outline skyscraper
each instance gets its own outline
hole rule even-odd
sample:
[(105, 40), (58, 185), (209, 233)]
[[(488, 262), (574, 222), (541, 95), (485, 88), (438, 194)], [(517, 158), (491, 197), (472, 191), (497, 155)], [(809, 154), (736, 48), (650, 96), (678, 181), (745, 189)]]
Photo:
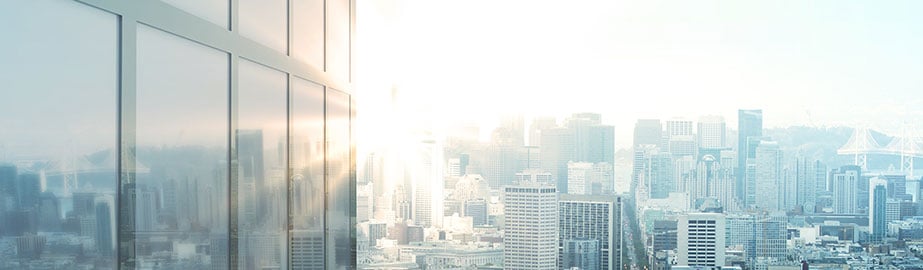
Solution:
[(95, 204), (96, 231), (95, 235), (96, 239), (97, 251), (104, 255), (111, 255), (114, 251), (115, 237), (114, 239), (115, 234), (113, 231), (113, 213), (109, 201), (101, 201)]
[(488, 206), (487, 202), (483, 199), (473, 199), (464, 202), (464, 216), (471, 217), (473, 226), (480, 226), (488, 224)]
[(567, 162), (572, 161), (577, 161), (576, 157), (574, 135), (570, 129), (564, 128), (554, 128), (541, 131), (541, 168), (551, 173), (556, 182), (556, 188), (561, 192), (567, 192)]
[(816, 197), (818, 193), (826, 191), (826, 167), (821, 161), (817, 160), (812, 161), (804, 157), (800, 157), (795, 160), (792, 173), (794, 174), (796, 190), (795, 194), (795, 204), (800, 207), (805, 211), (809, 213), (813, 213), (816, 206)]
[(420, 158), (420, 166), (414, 175), (413, 214), (413, 219), (416, 224), (424, 227), (437, 226), (441, 224), (443, 213), (443, 194), (444, 186), (441, 181), (443, 174), (441, 168), (442, 150), (435, 140), (423, 140), (418, 151)]
[(562, 259), (560, 269), (567, 269), (596, 270), (605, 269), (600, 267), (600, 252), (599, 241), (594, 239), (585, 239), (579, 238), (577, 239), (569, 239), (563, 240)]
[(678, 220), (677, 247), (678, 250), (676, 259), (677, 265), (714, 267), (725, 265), (725, 219), (723, 214), (713, 213), (690, 213), (685, 215), (681, 215)]
[(697, 138), (697, 143), (699, 148), (722, 148), (726, 147), (726, 126), (724, 118), (721, 116), (701, 116), (697, 124), (697, 130), (696, 134)]
[(870, 196), (869, 200), (870, 204), (869, 209), (869, 220), (870, 242), (879, 242), (883, 241), (887, 231), (886, 213), (888, 189), (888, 184), (886, 180), (877, 177), (870, 180), (869, 194)]
[(745, 198), (747, 189), (746, 184), (747, 159), (755, 158), (756, 148), (750, 149), (748, 142), (751, 138), (758, 138), (762, 137), (762, 130), (763, 126), (762, 121), (762, 109), (755, 110), (739, 110), (738, 117), (738, 138), (737, 157), (738, 163), (736, 171), (737, 181), (737, 189), (736, 193), (738, 198)]
[(675, 118), (666, 121), (666, 129), (665, 127), (666, 135), (669, 139), (677, 136), (693, 136), (693, 121), (680, 118)]
[(676, 179), (674, 173), (675, 164), (672, 155), (668, 152), (662, 151), (657, 147), (653, 145), (643, 145), (635, 148), (635, 153), (632, 176), (632, 185), (642, 185), (649, 197), (658, 199), (667, 197), (669, 193), (678, 190)]
[(568, 162), (568, 186), (570, 194), (613, 194), (614, 179), (612, 175), (613, 170), (611, 164), (604, 162), (597, 163), (583, 162)]
[(854, 214), (859, 213), (859, 202), (858, 195), (860, 197), (858, 185), (860, 181), (861, 173), (861, 169), (857, 166), (844, 166), (837, 170), (831, 171), (830, 183), (833, 195), (833, 207), (834, 213), (843, 214)]
[(782, 153), (777, 142), (771, 141), (762, 141), (756, 149), (755, 163), (756, 167), (756, 173), (754, 194), (755, 198), (755, 207), (759, 209), (768, 211), (783, 210), (783, 187), (782, 162)]
[[(541, 157), (541, 168), (550, 171), (556, 178), (558, 190), (564, 193), (568, 192), (567, 183), (567, 163), (572, 161), (597, 163), (602, 162), (613, 164), (615, 152), (614, 143), (614, 126), (602, 125), (600, 114), (592, 113), (577, 113), (566, 119), (564, 128), (559, 128), (543, 130), (540, 149)], [(610, 173), (614, 176), (614, 170)]]
[(559, 204), (558, 208), (559, 214), (559, 239), (562, 265), (564, 270), (575, 265), (566, 265), (568, 254), (566, 243), (572, 240), (587, 240), (598, 241), (598, 256), (595, 260), (600, 262), (598, 269), (618, 269), (621, 264), (621, 201), (618, 197), (599, 195), (583, 195), (561, 194), (559, 198)]
[(661, 141), (663, 136), (663, 127), (659, 119), (638, 119), (634, 128), (633, 146), (637, 147), (641, 145), (661, 145)]
[(504, 269), (557, 269), (559, 244), (558, 231), (558, 203), (557, 190), (552, 186), (544, 186), (537, 183), (527, 183), (514, 186), (504, 187), (503, 200), (505, 219), (505, 234), (503, 238), (504, 251)]

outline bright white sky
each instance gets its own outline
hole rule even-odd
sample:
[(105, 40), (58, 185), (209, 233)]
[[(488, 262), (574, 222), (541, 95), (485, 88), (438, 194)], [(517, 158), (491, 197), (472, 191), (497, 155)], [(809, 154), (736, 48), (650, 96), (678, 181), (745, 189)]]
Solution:
[(628, 145), (636, 118), (696, 118), (709, 114), (724, 115), (730, 129), (736, 127), (736, 111), (741, 108), (763, 108), (765, 126), (862, 124), (892, 132), (905, 121), (920, 123), (923, 119), (923, 74), (923, 1), (664, 1), (642, 1), (444, 0), (357, 0), (356, 79), (361, 134), (386, 139), (366, 129), (379, 130), (394, 125), (395, 115), (387, 114), (393, 84), (401, 94), (401, 120), (413, 115), (443, 123), (468, 119), (488, 123), (502, 113), (523, 112), (529, 115), (558, 115), (587, 111), (603, 113), (604, 121), (616, 126), (617, 146)]

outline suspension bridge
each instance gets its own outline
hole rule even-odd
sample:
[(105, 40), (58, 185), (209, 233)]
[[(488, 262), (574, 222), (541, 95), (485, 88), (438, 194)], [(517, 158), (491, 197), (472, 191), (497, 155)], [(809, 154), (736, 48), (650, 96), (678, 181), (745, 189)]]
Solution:
[(923, 158), (923, 138), (917, 137), (911, 132), (909, 128), (904, 128), (899, 136), (895, 136), (885, 143), (881, 142), (872, 134), (872, 130), (867, 128), (855, 128), (853, 133), (847, 142), (837, 150), (837, 154), (854, 156), (854, 164), (866, 170), (868, 162), (868, 155), (892, 155), (901, 157), (901, 162), (900, 171), (906, 173), (912, 177), (914, 166), (914, 158)]

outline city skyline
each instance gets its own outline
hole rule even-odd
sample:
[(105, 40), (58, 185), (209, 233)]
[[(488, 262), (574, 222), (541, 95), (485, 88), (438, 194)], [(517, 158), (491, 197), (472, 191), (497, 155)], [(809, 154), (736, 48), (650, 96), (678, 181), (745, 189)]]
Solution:
[(922, 1), (904, 0), (875, 3), (858, 0), (745, 2), (724, 0), (693, 2), (670, 0), (632, 1), (430, 0), (35, 0), (0, 2), (0, 30), (9, 40), (0, 44), (0, 97), (0, 269), (111, 269), (614, 270), (660, 270), (923, 269), (923, 156), (923, 62)]
[(697, 3), (665, 0), (640, 2), (583, 0), (564, 5), (553, 2), (516, 1), (437, 2), (414, 0), (367, 1), (357, 9), (363, 42), (355, 49), (360, 56), (357, 65), (363, 107), (359, 111), (360, 130), (380, 130), (386, 119), (392, 88), (413, 97), (411, 111), (432, 116), (434, 120), (457, 122), (468, 120), (495, 126), (495, 115), (521, 112), (531, 116), (551, 115), (560, 117), (576, 111), (595, 111), (607, 116), (603, 123), (616, 126), (617, 146), (626, 148), (633, 121), (640, 118), (668, 119), (677, 116), (698, 117), (709, 113), (724, 116), (730, 129), (736, 129), (736, 110), (762, 108), (767, 115), (764, 125), (769, 128), (797, 125), (836, 126), (866, 126), (889, 132), (899, 132), (904, 123), (923, 123), (923, 97), (914, 94), (923, 88), (923, 79), (914, 72), (923, 69), (923, 55), (915, 49), (923, 46), (917, 25), (923, 24), (911, 10), (919, 10), (923, 3), (912, 1), (867, 2), (859, 1), (820, 1), (808, 5), (793, 1), (743, 3), (724, 1)]

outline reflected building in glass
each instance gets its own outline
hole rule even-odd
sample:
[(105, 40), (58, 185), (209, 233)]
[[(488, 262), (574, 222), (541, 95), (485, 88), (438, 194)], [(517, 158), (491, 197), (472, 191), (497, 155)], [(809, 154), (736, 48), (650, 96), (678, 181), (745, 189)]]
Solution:
[(0, 269), (355, 269), (355, 152), (352, 130), (355, 109), (351, 81), (351, 50), (355, 27), (355, 3), (351, 0), (243, 0), (177, 1), (38, 0), (0, 3), (0, 29), (11, 40), (0, 45), (0, 81), (4, 82), (0, 107), (0, 236)]

